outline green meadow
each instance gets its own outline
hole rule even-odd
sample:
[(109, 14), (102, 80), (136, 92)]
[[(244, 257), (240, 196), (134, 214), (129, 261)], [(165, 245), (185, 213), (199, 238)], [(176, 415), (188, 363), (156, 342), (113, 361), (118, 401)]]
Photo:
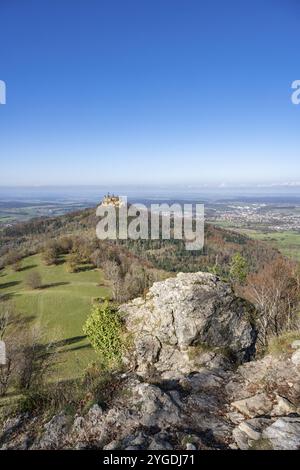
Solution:
[[(67, 273), (65, 266), (65, 260), (63, 256), (59, 265), (45, 266), (39, 254), (25, 258), (22, 262), (22, 270), (16, 273), (9, 267), (0, 272), (0, 295), (13, 303), (17, 312), (28, 317), (28, 325), (38, 322), (45, 331), (45, 342), (50, 341), (54, 342), (57, 351), (58, 361), (55, 375), (59, 378), (73, 378), (79, 376), (85, 367), (97, 358), (82, 330), (83, 325), (90, 311), (93, 301), (101, 297), (109, 298), (109, 288), (103, 277), (101, 270), (94, 269), (89, 266), (84, 265), (78, 273)], [(42, 288), (33, 290), (26, 286), (26, 275), (33, 270), (38, 271), (42, 278)]]
[(272, 232), (268, 232), (266, 233), (248, 229), (240, 229), (239, 232), (247, 235), (251, 238), (267, 242), (280, 251), (286, 256), (290, 258), (295, 260), (300, 261), (300, 233), (292, 231)]
[(225, 221), (217, 222), (214, 221), (214, 225), (218, 226), (225, 229), (229, 229), (248, 236), (250, 238), (257, 240), (264, 241), (268, 243), (278, 250), (284, 255), (296, 261), (300, 261), (300, 232), (294, 231), (289, 231), (273, 232), (275, 231), (266, 232), (255, 229), (247, 229), (243, 228), (233, 227), (229, 221)]

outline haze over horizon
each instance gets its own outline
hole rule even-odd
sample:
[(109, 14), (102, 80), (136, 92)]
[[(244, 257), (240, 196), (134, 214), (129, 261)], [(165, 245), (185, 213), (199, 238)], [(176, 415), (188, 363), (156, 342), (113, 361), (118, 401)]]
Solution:
[(255, 186), (297, 188), (300, 183), (299, 149), (300, 145), (300, 107), (291, 103), (291, 82), (300, 78), (298, 57), (300, 6), (296, 1), (254, 0), (249, 4), (235, 0), (208, 2), (170, 0), (145, 2), (113, 0), (109, 2), (58, 0), (47, 1), (30, 0), (0, 3), (1, 24), (0, 39), (3, 49), (1, 53), (0, 78), (7, 84), (7, 104), (0, 107), (0, 186), (135, 185), (203, 185), (208, 187)]

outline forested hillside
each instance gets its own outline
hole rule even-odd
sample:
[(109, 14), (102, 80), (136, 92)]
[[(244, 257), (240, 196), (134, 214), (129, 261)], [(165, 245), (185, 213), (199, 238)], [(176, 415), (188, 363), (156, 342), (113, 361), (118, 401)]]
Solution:
[(255, 271), (276, 258), (281, 258), (280, 253), (266, 243), (253, 240), (246, 236), (208, 224), (205, 228), (205, 240), (204, 249), (200, 252), (187, 251), (182, 240), (156, 240), (102, 241), (97, 240), (95, 231), (98, 219), (95, 215), (95, 209), (88, 209), (59, 217), (51, 218), (35, 219), (29, 222), (17, 224), (2, 231), (0, 243), (0, 253), (3, 258), (11, 248), (23, 250), (29, 254), (33, 254), (41, 250), (46, 242), (66, 235), (75, 237), (79, 240), (78, 245), (86, 244), (89, 240), (89, 250), (91, 255), (97, 248), (110, 253), (109, 257), (112, 258), (111, 252), (127, 253), (146, 261), (155, 267), (170, 272), (177, 272), (182, 271), (187, 272), (216, 270), (220, 275), (228, 273), (230, 261), (233, 255), (238, 251), (246, 259), (251, 271)]

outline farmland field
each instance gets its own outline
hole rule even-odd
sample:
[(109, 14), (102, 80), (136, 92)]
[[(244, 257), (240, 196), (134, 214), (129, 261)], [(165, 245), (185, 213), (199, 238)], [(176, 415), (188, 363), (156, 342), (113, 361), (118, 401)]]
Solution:
[(290, 258), (295, 260), (300, 261), (300, 233), (292, 231), (272, 232), (268, 232), (266, 233), (258, 231), (245, 229), (238, 229), (239, 232), (247, 235), (251, 238), (267, 242), (280, 251), (286, 256)]
[(294, 230), (268, 231), (251, 228), (246, 228), (234, 226), (230, 221), (214, 221), (213, 224), (222, 228), (227, 229), (246, 235), (250, 238), (257, 240), (266, 242), (272, 246), (277, 249), (284, 255), (288, 257), (293, 260), (300, 261), (300, 232)]

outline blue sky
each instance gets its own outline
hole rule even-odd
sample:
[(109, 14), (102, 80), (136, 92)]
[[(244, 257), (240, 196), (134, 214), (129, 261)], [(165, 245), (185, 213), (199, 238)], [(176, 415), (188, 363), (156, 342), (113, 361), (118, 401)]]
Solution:
[(291, 82), (300, 78), (299, 55), (300, 33), (300, 6), (298, 0), (214, 0), (43, 0), (0, 0), (0, 79), (7, 83), (7, 104), (0, 107), (0, 185), (95, 184), (149, 184), (172, 183), (211, 184), (284, 181), (300, 181), (300, 107), (291, 103)]

